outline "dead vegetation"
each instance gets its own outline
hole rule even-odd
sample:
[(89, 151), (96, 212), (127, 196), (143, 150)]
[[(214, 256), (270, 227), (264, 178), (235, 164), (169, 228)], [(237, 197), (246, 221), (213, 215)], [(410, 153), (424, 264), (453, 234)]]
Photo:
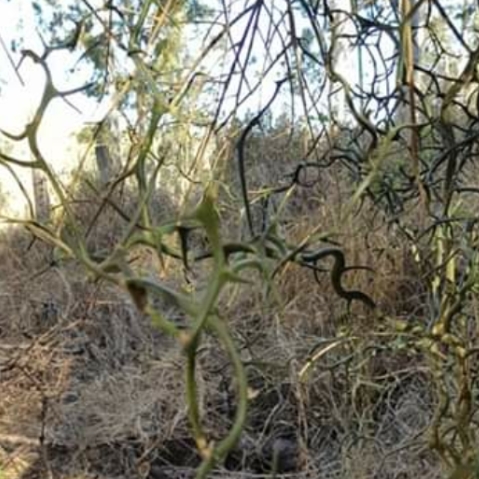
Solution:
[[(184, 356), (176, 343), (152, 326), (148, 318), (138, 312), (125, 292), (88, 278), (74, 261), (60, 267), (51, 260), (51, 249), (20, 230), (4, 231), (1, 258), (2, 292), (0, 314), (1, 342), (1, 370), (0, 439), (4, 477), (11, 478), (168, 478), (193, 477), (200, 460), (188, 423), (184, 386)], [(221, 318), (229, 323), (247, 372), (250, 398), (248, 418), (239, 443), (211, 478), (270, 478), (273, 470), (281, 477), (370, 478), (442, 477), (436, 455), (428, 450), (426, 437), (437, 399), (431, 387), (431, 373), (421, 354), (369, 334), (378, 330), (380, 319), (358, 303), (349, 310), (330, 285), (327, 260), (324, 273), (318, 273), (319, 285), (311, 272), (294, 265), (283, 268), (267, 300), (258, 280), (251, 287), (230, 286), (219, 306)], [(419, 315), (424, 303), (418, 266), (396, 236), (365, 210), (343, 229), (340, 240), (350, 263), (373, 269), (347, 273), (348, 286), (360, 285), (385, 311), (396, 316)], [(219, 440), (229, 428), (235, 411), (234, 373), (218, 342), (212, 337), (205, 340), (198, 354), (197, 381), (202, 419), (210, 438)], [(338, 203), (329, 203), (308, 211), (292, 225), (285, 227), (291, 242), (301, 238), (314, 224), (321, 221), (325, 229), (336, 221)], [(169, 260), (158, 273), (146, 258), (137, 259), (151, 275), (158, 275), (177, 286), (188, 286), (177, 262)], [(108, 235), (111, 211), (100, 216), (93, 239), (96, 247), (105, 243), (102, 234)], [(341, 330), (356, 340), (333, 345)], [(192, 275), (197, 284), (201, 284), (202, 266)], [(313, 359), (323, 346), (334, 345), (319, 358)], [(178, 321), (189, 321), (179, 314)], [(174, 317), (172, 309), (164, 311)]]

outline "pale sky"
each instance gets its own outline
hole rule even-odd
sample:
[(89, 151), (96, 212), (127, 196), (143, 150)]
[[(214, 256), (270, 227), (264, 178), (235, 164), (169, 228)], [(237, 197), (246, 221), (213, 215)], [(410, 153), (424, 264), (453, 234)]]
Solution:
[[(22, 85), (11, 64), (3, 48), (0, 48), (0, 79), (7, 83), (1, 86), (0, 95), (0, 110), (9, 114), (0, 116), (0, 128), (10, 131), (19, 132), (29, 120), (39, 102), (44, 84), (44, 76), (41, 68), (28, 59), (23, 62), (18, 72), (26, 85)], [(42, 145), (49, 153), (58, 153), (64, 146), (67, 137), (81, 125), (84, 120), (94, 117), (97, 113), (98, 107), (93, 101), (88, 101), (83, 95), (76, 95), (68, 98), (72, 103), (83, 112), (83, 116), (60, 100), (53, 102), (42, 125), (41, 139)], [(8, 2), (4, 1), (0, 2), (0, 33), (8, 48), (12, 40), (18, 37), (19, 33), (23, 34), (25, 39), (25, 48), (31, 49), (37, 53), (43, 52), (43, 46), (36, 32), (33, 17), (30, 0), (16, 0)], [(66, 67), (73, 64), (72, 55), (59, 52), (55, 52), (49, 58), (49, 64), (54, 74), (55, 86), (61, 90), (80, 86), (87, 80), (87, 76), (77, 72), (72, 76), (66, 73)], [(21, 32), (16, 30), (19, 14), (23, 20), (23, 27)], [(18, 63), (21, 55), (17, 52), (12, 54), (14, 62)]]

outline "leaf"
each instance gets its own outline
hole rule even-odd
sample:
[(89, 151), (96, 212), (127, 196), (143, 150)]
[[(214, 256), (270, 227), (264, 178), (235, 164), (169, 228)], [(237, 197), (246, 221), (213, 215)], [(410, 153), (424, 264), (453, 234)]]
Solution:
[(34, 9), (34, 14), (38, 16), (42, 16), (43, 12), (42, 8), (38, 2), (33, 2), (32, 5), (33, 11)]
[(219, 228), (219, 216), (215, 206), (215, 193), (212, 187), (209, 187), (206, 192), (201, 202), (193, 214), (193, 218), (196, 218), (204, 227), (208, 237), (208, 239), (212, 248), (214, 256), (217, 262), (223, 263), (224, 259), (224, 254), (220, 239)]
[(157, 43), (155, 47), (154, 54), (154, 58), (157, 59), (162, 55), (163, 51), (167, 51), (168, 47), (168, 41), (167, 39), (163, 39)]

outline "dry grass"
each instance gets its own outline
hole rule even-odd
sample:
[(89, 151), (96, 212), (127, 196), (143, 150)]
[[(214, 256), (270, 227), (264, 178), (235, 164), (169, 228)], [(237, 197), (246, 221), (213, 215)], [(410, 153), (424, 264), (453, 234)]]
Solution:
[[(152, 328), (147, 319), (139, 314), (122, 291), (89, 281), (74, 263), (44, 270), (51, 258), (49, 248), (37, 241), (27, 252), (28, 238), (17, 230), (1, 241), (0, 357), (2, 396), (0, 400), (0, 452), (5, 478), (53, 477), (67, 479), (148, 477), (152, 479), (192, 477), (199, 460), (188, 428), (183, 379), (183, 356), (175, 343)], [(279, 476), (294, 478), (441, 478), (438, 459), (425, 449), (425, 431), (436, 400), (430, 392), (430, 379), (419, 356), (402, 351), (380, 350), (374, 353), (367, 333), (376, 327), (378, 319), (358, 304), (345, 316), (346, 305), (335, 296), (326, 272), (316, 284), (312, 273), (296, 266), (287, 266), (276, 280), (276, 296), (266, 298), (258, 285), (228, 290), (221, 301), (221, 315), (229, 324), (247, 369), (251, 396), (248, 420), (240, 443), (212, 478), (271, 478), (272, 458), (278, 453)], [(300, 240), (319, 224), (344, 246), (348, 264), (372, 267), (375, 272), (360, 270), (348, 272), (347, 285), (373, 296), (383, 311), (398, 316), (418, 313), (423, 302), (419, 274), (400, 238), (366, 209), (345, 225), (339, 220), (347, 194), (330, 177), (328, 204), (317, 194), (304, 211), (288, 212), (297, 221), (285, 226), (285, 234), (290, 242)], [(197, 377), (203, 421), (210, 437), (220, 439), (232, 422), (235, 404), (235, 386), (229, 361), (214, 338), (207, 338), (201, 348)], [(334, 338), (341, 327), (350, 327), (361, 340), (332, 349), (312, 366), (306, 379), (301, 380), (300, 372), (322, 338)], [(147, 256), (139, 265), (151, 275), (165, 279), (179, 287), (185, 281), (177, 265), (167, 262), (164, 270), (152, 270)], [(91, 235), (93, 248), (108, 249), (112, 210), (107, 210)], [(91, 218), (91, 208), (82, 203), (79, 218)], [(356, 353), (355, 361), (332, 368), (333, 364)], [(202, 281), (202, 268), (194, 275), (200, 285)]]

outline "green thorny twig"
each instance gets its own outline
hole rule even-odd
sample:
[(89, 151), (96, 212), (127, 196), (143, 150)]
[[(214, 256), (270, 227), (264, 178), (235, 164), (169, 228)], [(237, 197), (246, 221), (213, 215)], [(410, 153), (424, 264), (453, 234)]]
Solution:
[[(214, 205), (214, 196), (210, 188), (204, 198), (193, 214), (185, 219), (194, 222), (199, 222), (205, 230), (211, 245), (214, 264), (207, 288), (199, 302), (195, 303), (184, 296), (160, 285), (137, 278), (127, 278), (125, 284), (140, 309), (150, 313), (154, 321), (167, 332), (175, 336), (183, 347), (186, 357), (186, 395), (190, 421), (197, 446), (203, 459), (197, 471), (197, 478), (204, 478), (217, 462), (221, 461), (236, 443), (241, 433), (246, 418), (247, 404), (247, 382), (242, 362), (225, 322), (220, 319), (215, 310), (222, 289), (229, 282), (244, 282), (239, 275), (242, 266), (228, 266), (219, 234), (219, 220)], [(209, 329), (216, 335), (228, 354), (233, 365), (238, 392), (238, 402), (236, 416), (229, 432), (224, 439), (217, 443), (209, 441), (202, 425), (195, 376), (197, 354), (202, 334)], [(162, 317), (148, 305), (148, 292), (161, 294), (184, 310), (193, 320), (190, 330), (180, 332), (175, 325)]]

